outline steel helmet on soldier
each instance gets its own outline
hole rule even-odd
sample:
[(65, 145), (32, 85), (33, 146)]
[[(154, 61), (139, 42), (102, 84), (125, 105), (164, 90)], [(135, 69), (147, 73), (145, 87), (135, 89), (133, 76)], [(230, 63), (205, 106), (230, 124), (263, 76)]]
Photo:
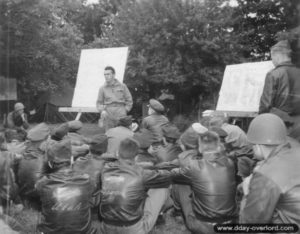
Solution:
[(253, 119), (251, 123), (250, 124), (247, 135), (248, 141), (253, 144), (270, 145), (279, 145), (285, 143), (287, 140), (287, 130), (283, 121), (277, 116), (273, 114), (268, 113), (266, 114), (262, 114)]
[(19, 102), (14, 105), (14, 110), (17, 111), (21, 110), (25, 108), (23, 104)]

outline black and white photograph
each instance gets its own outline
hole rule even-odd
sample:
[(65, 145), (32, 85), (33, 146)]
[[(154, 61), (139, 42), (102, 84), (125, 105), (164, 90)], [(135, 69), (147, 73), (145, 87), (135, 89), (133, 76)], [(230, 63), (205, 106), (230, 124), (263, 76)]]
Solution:
[(167, 234), (300, 233), (300, 0), (0, 0), (0, 234)]

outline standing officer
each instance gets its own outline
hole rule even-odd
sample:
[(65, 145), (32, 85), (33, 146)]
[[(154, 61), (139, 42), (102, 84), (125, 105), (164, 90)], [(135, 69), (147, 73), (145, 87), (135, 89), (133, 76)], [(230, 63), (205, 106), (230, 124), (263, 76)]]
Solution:
[(126, 85), (118, 81), (115, 77), (115, 70), (112, 66), (107, 66), (104, 71), (104, 75), (106, 81), (104, 85), (100, 87), (98, 95), (97, 103), (96, 103), (98, 111), (101, 113), (101, 119), (103, 122), (104, 127), (106, 131), (111, 128), (116, 127), (117, 123), (120, 118), (126, 116), (127, 114), (132, 108), (133, 103), (131, 94)]
[(275, 68), (268, 73), (266, 77), (263, 92), (260, 101), (259, 109), (259, 113), (266, 113), (270, 112), (273, 113), (272, 108), (279, 109), (287, 113), (292, 116), (300, 116), (300, 69), (294, 65), (291, 61), (291, 49), (288, 41), (280, 41), (271, 48), (271, 55), (272, 61), (275, 66)]

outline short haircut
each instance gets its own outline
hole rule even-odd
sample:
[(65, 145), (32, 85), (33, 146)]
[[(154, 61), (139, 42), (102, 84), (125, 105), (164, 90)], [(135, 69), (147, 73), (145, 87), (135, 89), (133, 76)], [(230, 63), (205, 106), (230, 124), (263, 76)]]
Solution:
[(201, 144), (202, 152), (202, 153), (205, 152), (213, 150), (215, 150), (219, 147), (220, 143), (220, 139), (216, 132), (209, 131), (200, 136), (200, 140), (199, 144)]
[(115, 69), (111, 66), (106, 66), (104, 70), (111, 70), (114, 75), (115, 73)]
[(119, 148), (119, 157), (122, 159), (132, 159), (137, 155), (139, 148), (139, 143), (133, 138), (127, 138), (122, 141), (121, 142)]

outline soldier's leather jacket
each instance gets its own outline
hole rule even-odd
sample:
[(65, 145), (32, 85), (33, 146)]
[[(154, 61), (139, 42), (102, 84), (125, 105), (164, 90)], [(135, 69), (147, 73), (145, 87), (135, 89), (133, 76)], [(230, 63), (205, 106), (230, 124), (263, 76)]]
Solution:
[(259, 109), (259, 113), (264, 113), (269, 112), (272, 107), (274, 107), (286, 112), (291, 115), (300, 115), (300, 69), (290, 62), (285, 62), (277, 66), (267, 74), (263, 91), (260, 101)]
[(288, 142), (287, 144), (278, 146), (271, 154), (254, 172), (249, 185), (249, 193), (245, 198), (245, 207), (241, 210), (240, 219), (240, 223), (289, 223), (300, 224), (300, 169), (299, 171), (300, 159), (299, 154), (300, 148), (291, 148)]
[(156, 142), (160, 142), (162, 139), (163, 135), (162, 131), (162, 127), (169, 122), (168, 118), (166, 116), (159, 114), (155, 113), (153, 114), (148, 116), (143, 119), (141, 126), (141, 128), (144, 128), (150, 131), (153, 134), (154, 140), (152, 141)]
[(196, 216), (200, 219), (209, 221), (222, 220), (229, 220), (236, 216), (236, 205), (235, 198), (236, 190), (235, 171), (233, 163), (226, 155), (220, 152), (213, 152), (209, 153), (204, 153), (202, 159), (199, 157), (189, 157), (189, 159), (185, 160), (184, 166), (178, 169), (172, 169), (173, 182), (183, 184), (187, 184), (191, 185), (192, 191), (192, 197), (193, 209)]
[(110, 222), (117, 221), (120, 223), (130, 223), (141, 219), (143, 215), (144, 204), (147, 196), (147, 190), (151, 188), (167, 188), (171, 182), (171, 174), (169, 171), (161, 170), (156, 171), (143, 169), (133, 162), (125, 160), (118, 160), (118, 161), (105, 164), (104, 168), (101, 174), (101, 183), (102, 189), (101, 193), (100, 214), (104, 221)]

